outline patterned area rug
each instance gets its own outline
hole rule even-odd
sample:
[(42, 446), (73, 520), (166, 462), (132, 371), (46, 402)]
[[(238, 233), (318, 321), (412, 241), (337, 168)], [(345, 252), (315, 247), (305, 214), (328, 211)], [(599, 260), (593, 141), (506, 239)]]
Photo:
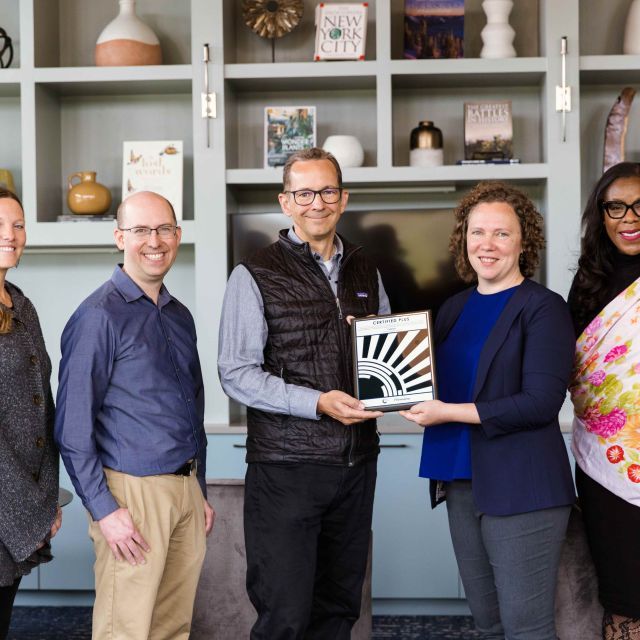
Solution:
[[(91, 607), (27, 607), (21, 606), (14, 609), (8, 640), (91, 640)], [(463, 640), (479, 639), (483, 636), (474, 630), (472, 619), (467, 616), (374, 616), (372, 640)]]

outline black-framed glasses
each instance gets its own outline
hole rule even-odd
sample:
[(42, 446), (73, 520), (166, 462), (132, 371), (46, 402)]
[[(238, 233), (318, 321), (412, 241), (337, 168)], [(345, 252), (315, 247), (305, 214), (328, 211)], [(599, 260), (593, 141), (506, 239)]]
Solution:
[(640, 199), (630, 204), (618, 200), (606, 201), (601, 204), (603, 210), (611, 219), (623, 219), (630, 208), (636, 216), (640, 218)]
[(318, 194), (325, 204), (334, 204), (339, 201), (343, 190), (341, 187), (329, 187), (321, 190), (302, 189), (293, 191), (284, 191), (284, 193), (292, 194), (294, 199), (295, 203), (301, 206), (307, 206), (313, 203), (313, 202)]
[(166, 224), (153, 228), (142, 226), (136, 226), (128, 228), (117, 227), (122, 231), (130, 232), (135, 237), (139, 237), (141, 238), (149, 236), (155, 231), (158, 236), (166, 238), (171, 237), (176, 235), (177, 230), (179, 227), (175, 225)]
[(7, 68), (11, 65), (13, 58), (13, 47), (11, 38), (4, 29), (0, 27), (0, 68)]

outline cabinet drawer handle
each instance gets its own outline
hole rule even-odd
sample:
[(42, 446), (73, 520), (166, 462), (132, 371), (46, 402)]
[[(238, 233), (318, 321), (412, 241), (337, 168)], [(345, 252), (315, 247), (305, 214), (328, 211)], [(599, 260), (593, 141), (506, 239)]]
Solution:
[(247, 449), (245, 444), (233, 444), (233, 448)]
[(408, 448), (409, 446), (410, 445), (404, 444), (379, 444), (380, 448)]

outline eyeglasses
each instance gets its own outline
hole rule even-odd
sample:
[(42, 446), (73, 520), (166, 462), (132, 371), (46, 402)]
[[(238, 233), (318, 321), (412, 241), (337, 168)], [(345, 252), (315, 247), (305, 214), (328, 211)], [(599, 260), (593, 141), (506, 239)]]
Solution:
[(333, 187), (320, 190), (303, 189), (292, 191), (284, 191), (284, 193), (292, 194), (294, 199), (295, 203), (301, 206), (306, 206), (313, 203), (317, 195), (320, 195), (321, 200), (326, 204), (334, 204), (339, 201), (343, 190), (342, 188), (334, 188)]
[(0, 27), (0, 68), (7, 68), (11, 65), (13, 58), (13, 51), (12, 40), (10, 36), (8, 35), (4, 29)]
[(137, 226), (129, 228), (123, 228), (117, 227), (122, 231), (128, 231), (135, 237), (141, 237), (139, 238), (150, 236), (155, 231), (158, 236), (166, 238), (177, 235), (175, 234), (179, 226), (166, 224), (153, 228), (142, 226)]
[(605, 213), (612, 219), (623, 219), (630, 208), (636, 216), (640, 218), (640, 200), (637, 200), (630, 204), (617, 200), (609, 201), (603, 202), (601, 206)]

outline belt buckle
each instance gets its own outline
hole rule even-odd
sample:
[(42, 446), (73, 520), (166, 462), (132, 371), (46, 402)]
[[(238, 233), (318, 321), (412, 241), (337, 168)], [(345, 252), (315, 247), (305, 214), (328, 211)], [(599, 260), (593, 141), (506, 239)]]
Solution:
[(190, 463), (190, 469), (189, 476), (194, 475), (198, 474), (197, 473), (198, 462), (196, 458), (194, 458)]

